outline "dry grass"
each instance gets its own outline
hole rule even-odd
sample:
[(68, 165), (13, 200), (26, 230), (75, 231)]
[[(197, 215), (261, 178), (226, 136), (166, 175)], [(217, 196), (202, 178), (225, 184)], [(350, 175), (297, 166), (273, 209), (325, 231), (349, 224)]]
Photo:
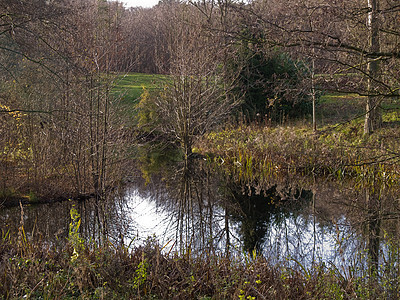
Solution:
[(51, 247), (41, 240), (27, 241), (22, 233), (14, 237), (3, 233), (0, 245), (0, 294), (5, 299), (186, 299), (352, 299), (368, 295), (376, 299), (386, 297), (385, 290), (374, 280), (343, 276), (335, 267), (315, 266), (308, 270), (300, 266), (296, 268), (280, 265), (272, 266), (265, 258), (244, 256), (241, 259), (223, 256), (210, 256), (206, 253), (194, 255), (189, 252), (180, 255), (165, 253), (155, 240), (149, 240), (145, 245), (129, 250), (123, 246), (116, 246), (106, 242), (103, 246), (85, 245), (79, 250), (71, 237), (68, 244), (61, 247)]
[(292, 299), (299, 296), (306, 297), (307, 282), (301, 274), (294, 273), (287, 277), (283, 277), (276, 269), (272, 269), (266, 262), (260, 259), (246, 265), (236, 264), (225, 258), (219, 258), (211, 260), (204, 259), (196, 259), (189, 257), (167, 256), (160, 253), (160, 249), (155, 245), (138, 248), (130, 252), (120, 248), (114, 250), (110, 247), (98, 248), (80, 255), (75, 261), (70, 260), (73, 254), (70, 247), (58, 251), (37, 247), (33, 249), (26, 249), (13, 246), (9, 243), (3, 243), (1, 247), (1, 281), (0, 290), (3, 297), (12, 299), (23, 298), (106, 298), (122, 298), (191, 299), (209, 297), (215, 299), (228, 299), (237, 298), (241, 295), (279, 299)]
[(400, 128), (387, 126), (368, 137), (363, 136), (361, 121), (353, 121), (342, 125), (326, 127), (315, 134), (308, 128), (304, 126), (291, 127), (287, 126), (270, 127), (248, 126), (240, 126), (211, 133), (199, 140), (196, 146), (196, 151), (206, 154), (214, 161), (223, 167), (225, 172), (241, 180), (248, 181), (255, 180), (259, 182), (267, 179), (285, 176), (322, 176), (335, 178), (341, 180), (345, 178), (357, 178), (362, 181), (379, 180), (392, 185), (400, 180), (400, 152)]

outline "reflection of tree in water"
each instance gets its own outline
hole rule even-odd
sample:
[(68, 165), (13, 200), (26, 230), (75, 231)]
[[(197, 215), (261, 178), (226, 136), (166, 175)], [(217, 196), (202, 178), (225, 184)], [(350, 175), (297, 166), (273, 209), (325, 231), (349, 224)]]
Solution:
[(175, 149), (165, 146), (159, 154), (160, 147), (150, 147), (146, 145), (141, 151), (140, 168), (147, 182), (147, 186), (139, 188), (141, 194), (148, 194), (150, 185), (150, 193), (157, 204), (165, 212), (169, 212), (171, 223), (170, 228), (175, 230), (175, 247), (181, 251), (189, 249), (195, 250), (199, 253), (207, 253), (224, 248), (229, 244), (229, 225), (226, 221), (226, 216), (222, 198), (219, 192), (219, 174), (202, 156), (194, 153), (186, 160), (182, 160), (181, 156)]
[(277, 184), (257, 192), (255, 187), (249, 187), (241, 188), (240, 186), (229, 184), (229, 191), (231, 195), (231, 201), (234, 205), (230, 212), (232, 220), (240, 223), (240, 233), (242, 237), (244, 249), (249, 252), (254, 250), (260, 252), (267, 236), (267, 233), (272, 221), (277, 222), (283, 221), (288, 215), (293, 214), (301, 210), (312, 198), (312, 191), (287, 188), (286, 191), (278, 191)]
[(92, 199), (89, 201), (80, 202), (75, 205), (82, 219), (80, 231), (83, 237), (89, 241), (95, 242), (99, 244), (106, 243), (109, 241), (114, 242), (117, 240), (120, 233), (120, 225), (125, 221), (118, 212), (120, 211), (118, 208), (120, 196), (116, 194), (110, 194), (108, 198), (100, 199)]
[[(232, 221), (240, 223), (240, 230), (245, 249), (250, 251), (261, 246), (265, 238), (272, 217), (277, 223), (287, 215), (301, 209), (304, 202), (311, 199), (311, 192), (307, 191), (288, 188), (279, 191), (277, 185), (256, 192), (255, 188), (251, 187), (245, 192), (231, 180), (222, 177), (215, 167), (201, 159), (191, 159), (166, 167), (165, 160), (160, 160), (159, 169), (156, 168), (157, 160), (140, 160), (142, 163), (151, 161), (151, 166), (142, 165), (141, 170), (153, 170), (157, 174), (152, 180), (162, 177), (166, 187), (159, 185), (160, 189), (166, 188), (168, 196), (163, 198), (158, 204), (169, 210), (171, 217), (175, 221), (176, 239), (180, 249), (196, 249), (200, 251), (211, 251), (224, 249), (229, 252), (230, 245), (235, 234), (232, 227)], [(148, 154), (147, 152), (146, 157), (162, 157)], [(221, 192), (228, 189), (227, 195)]]
[(367, 231), (367, 248), (369, 267), (371, 277), (377, 272), (379, 265), (380, 236), (381, 226), (381, 202), (380, 195), (377, 195), (377, 193), (369, 188), (366, 188), (366, 199), (367, 215), (366, 219)]
[(218, 194), (218, 181), (216, 175), (212, 174), (204, 161), (194, 159), (178, 165), (174, 172), (170, 175), (166, 181), (167, 187), (170, 197), (170, 209), (175, 215), (176, 237), (180, 250), (191, 249), (195, 249), (201, 252), (212, 252), (219, 247), (218, 244), (227, 238), (223, 236), (225, 232), (222, 223), (224, 213), (221, 207), (221, 198)]
[[(24, 225), (23, 223), (24, 230), (28, 238), (33, 240), (38, 239), (46, 240), (49, 245), (63, 245), (67, 242), (69, 229), (69, 225), (71, 221), (70, 211), (74, 207), (78, 212), (82, 220), (79, 229), (80, 234), (85, 240), (99, 243), (100, 244), (106, 239), (113, 239), (118, 236), (116, 228), (121, 221), (118, 214), (117, 203), (115, 200), (115, 195), (112, 195), (111, 199), (107, 200), (103, 199), (102, 202), (91, 199), (84, 201), (71, 201), (57, 202), (49, 204), (29, 205), (23, 207)], [(20, 225), (21, 213), (20, 207), (14, 207), (4, 211), (0, 211), (0, 224), (7, 224), (0, 228), (10, 230), (10, 233), (17, 232)]]

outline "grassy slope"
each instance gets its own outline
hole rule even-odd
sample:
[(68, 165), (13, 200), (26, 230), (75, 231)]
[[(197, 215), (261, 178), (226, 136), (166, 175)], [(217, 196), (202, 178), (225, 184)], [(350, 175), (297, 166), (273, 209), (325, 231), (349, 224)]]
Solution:
[(123, 74), (117, 76), (115, 80), (116, 87), (112, 91), (117, 95), (122, 95), (123, 104), (129, 104), (134, 103), (139, 98), (143, 91), (143, 87), (144, 87), (150, 90), (159, 88), (162, 84), (163, 80), (166, 80), (164, 75), (153, 74), (131, 73)]
[(345, 177), (356, 178), (370, 183), (371, 178), (382, 180), (390, 184), (400, 182), (400, 169), (399, 152), (400, 146), (399, 107), (396, 100), (390, 99), (383, 102), (383, 127), (368, 137), (363, 135), (363, 123), (364, 99), (353, 95), (326, 95), (321, 100), (317, 110), (318, 133), (314, 134), (308, 121), (296, 122), (281, 126), (274, 126), (244, 125), (231, 127), (211, 133), (199, 140), (196, 151), (223, 158), (227, 173), (235, 175), (241, 180), (260, 182), (274, 176), (329, 176), (341, 180)]
[[(358, 118), (363, 121), (365, 109), (365, 102), (366, 100), (364, 96), (360, 96), (356, 94), (327, 94), (321, 97), (320, 102), (317, 108), (317, 120), (320, 126), (328, 125), (332, 125), (343, 122), (350, 121), (353, 119)], [(392, 122), (397, 120), (400, 112), (400, 99), (393, 98), (387, 99), (380, 104), (383, 110), (383, 122)]]
[(318, 123), (319, 127), (320, 126), (337, 123), (349, 120), (356, 117), (361, 115), (364, 111), (364, 104), (365, 100), (361, 97), (355, 94), (342, 95), (340, 94), (326, 94), (321, 97), (319, 104), (316, 111)]

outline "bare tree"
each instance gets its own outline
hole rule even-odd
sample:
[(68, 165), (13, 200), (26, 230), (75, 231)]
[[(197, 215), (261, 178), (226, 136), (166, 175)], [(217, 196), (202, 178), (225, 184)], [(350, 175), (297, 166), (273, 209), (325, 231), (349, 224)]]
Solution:
[[(11, 136), (2, 135), (0, 145), (5, 149), (11, 149), (20, 156), (4, 157), (4, 161), (12, 162), (16, 181), (5, 184), (15, 188), (18, 181), (18, 190), (25, 192), (32, 191), (40, 195), (50, 197), (69, 197), (84, 194), (101, 193), (112, 184), (111, 175), (115, 171), (109, 166), (113, 165), (120, 148), (120, 120), (115, 113), (118, 108), (110, 94), (114, 76), (112, 72), (117, 66), (118, 57), (119, 27), (121, 7), (118, 3), (109, 3), (102, 1), (65, 0), (56, 3), (44, 1), (33, 1), (28, 3), (19, 1), (0, 2), (5, 29), (0, 35), (3, 43), (0, 52), (3, 83), (0, 102), (2, 118), (10, 128), (19, 129), (10, 131)], [(13, 125), (13, 115), (19, 115), (18, 127)], [(10, 178), (8, 169), (3, 177)], [(10, 139), (17, 141), (10, 144)]]
[(204, 133), (219, 124), (228, 117), (233, 108), (238, 102), (231, 93), (235, 79), (226, 77), (221, 66), (221, 60), (224, 54), (224, 48), (220, 39), (216, 39), (206, 34), (203, 28), (204, 18), (199, 12), (188, 5), (175, 4), (175, 8), (171, 10), (172, 16), (169, 20), (170, 35), (167, 46), (169, 50), (170, 59), (166, 62), (170, 71), (170, 75), (165, 83), (164, 90), (154, 99), (158, 122), (157, 131), (179, 142), (186, 159), (190, 156), (195, 137)]
[[(379, 109), (379, 100), (381, 97), (374, 95), (378, 92), (374, 90), (377, 86), (376, 81), (380, 81), (379, 76), (379, 58), (374, 57), (368, 61), (368, 94), (366, 106), (366, 113), (364, 127), (364, 134), (369, 134), (376, 128), (380, 126), (381, 122), (381, 115)], [(379, 14), (379, 0), (368, 0), (368, 8), (369, 8), (367, 24), (369, 32), (369, 51), (373, 53), (379, 53), (380, 51)]]

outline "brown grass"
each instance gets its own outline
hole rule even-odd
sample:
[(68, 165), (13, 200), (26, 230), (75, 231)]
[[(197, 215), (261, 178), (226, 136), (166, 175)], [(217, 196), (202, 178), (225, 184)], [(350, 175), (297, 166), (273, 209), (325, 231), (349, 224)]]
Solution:
[(74, 255), (74, 247), (72, 241), (61, 247), (51, 247), (41, 240), (28, 241), (22, 236), (11, 237), (3, 232), (0, 244), (0, 294), (5, 299), (18, 299), (22, 298), (33, 299), (349, 299), (359, 297), (368, 288), (369, 293), (378, 300), (382, 289), (375, 281), (367, 283), (360, 278), (345, 278), (334, 267), (316, 266), (308, 270), (301, 267), (296, 268), (280, 265), (273, 266), (263, 257), (252, 258), (248, 257), (236, 258), (224, 256), (210, 256), (206, 253), (193, 255), (188, 252), (181, 255), (164, 253), (157, 242), (149, 240), (145, 245), (131, 249), (106, 243), (101, 247), (93, 244), (85, 246), (78, 256)]
[(250, 181), (255, 180), (259, 181), (285, 176), (322, 176), (334, 178), (341, 180), (345, 178), (357, 178), (362, 181), (379, 180), (389, 184), (399, 183), (400, 169), (399, 157), (400, 141), (400, 128), (387, 126), (368, 137), (363, 136), (361, 121), (353, 121), (343, 125), (327, 127), (315, 134), (311, 131), (309, 127), (301, 126), (292, 127), (288, 126), (268, 127), (251, 126), (242, 126), (210, 133), (197, 142), (196, 151), (208, 155), (212, 161), (220, 165), (225, 171), (239, 180)]

